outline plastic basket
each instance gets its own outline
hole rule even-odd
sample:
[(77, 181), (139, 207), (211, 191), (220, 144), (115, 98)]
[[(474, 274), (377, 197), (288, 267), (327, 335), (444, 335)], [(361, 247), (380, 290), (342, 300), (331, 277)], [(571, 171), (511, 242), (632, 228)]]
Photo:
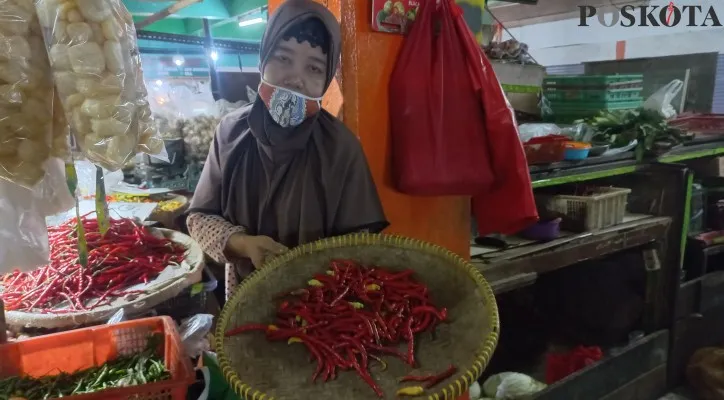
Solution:
[(606, 111), (635, 109), (640, 107), (643, 103), (643, 99), (637, 99), (639, 100), (619, 101), (578, 102), (549, 102), (551, 113), (544, 115), (543, 119), (547, 122), (564, 123), (571, 123), (580, 119), (584, 119), (596, 116), (601, 111)]
[(635, 100), (617, 101), (589, 101), (561, 102), (551, 101), (550, 106), (554, 113), (565, 113), (588, 112), (597, 112), (603, 110), (615, 110), (632, 109), (640, 107), (643, 103), (643, 99), (633, 99)]
[(543, 83), (544, 90), (551, 88), (571, 88), (606, 89), (616, 89), (630, 87), (633, 85), (643, 85), (643, 74), (626, 74), (624, 75), (569, 75), (551, 76), (544, 78)]
[(682, 115), (673, 120), (669, 121), (669, 125), (675, 127), (691, 132), (706, 134), (724, 134), (724, 114), (697, 114), (693, 115)]
[(553, 163), (563, 161), (566, 149), (565, 148), (565, 143), (569, 140), (567, 137), (558, 135), (553, 137), (534, 138), (524, 144), (524, 149), (528, 165), (543, 164)]
[(63, 372), (70, 373), (98, 366), (119, 356), (138, 353), (145, 349), (149, 335), (160, 332), (164, 337), (164, 362), (172, 377), (169, 380), (130, 387), (109, 389), (95, 393), (66, 397), (70, 399), (97, 400), (185, 400), (188, 386), (195, 381), (195, 377), (190, 361), (186, 355), (174, 322), (169, 317), (155, 317), (130, 321), (112, 325), (97, 326), (48, 335), (17, 342), (0, 345), (0, 379), (18, 375), (38, 377), (57, 374)]
[(595, 89), (576, 88), (566, 89), (551, 88), (544, 91), (544, 97), (550, 101), (628, 101), (642, 99), (641, 95), (642, 87), (637, 87), (633, 88), (615, 89), (610, 90), (604, 89), (603, 90)]
[(588, 195), (569, 195), (565, 194), (545, 195), (537, 195), (539, 204), (543, 204), (547, 211), (563, 217), (561, 225), (562, 229), (575, 232), (587, 232), (616, 225), (622, 222), (626, 211), (627, 197), (631, 190), (627, 188), (603, 187), (587, 188)]

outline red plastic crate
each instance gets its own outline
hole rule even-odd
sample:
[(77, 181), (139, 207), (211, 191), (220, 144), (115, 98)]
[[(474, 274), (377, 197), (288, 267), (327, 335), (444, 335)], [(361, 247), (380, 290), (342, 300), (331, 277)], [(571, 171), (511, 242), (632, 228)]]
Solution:
[(669, 125), (689, 132), (704, 134), (720, 134), (724, 135), (724, 114), (682, 114), (676, 119), (669, 121)]
[(15, 376), (27, 376), (40, 377), (64, 372), (69, 373), (98, 366), (119, 356), (134, 354), (142, 351), (146, 348), (148, 337), (152, 334), (164, 334), (164, 364), (171, 374), (171, 379), (159, 382), (121, 388), (108, 389), (95, 393), (66, 397), (70, 399), (88, 400), (186, 400), (188, 386), (195, 381), (195, 376), (190, 360), (186, 355), (174, 321), (168, 317), (155, 317), (124, 322), (117, 324), (92, 327), (48, 335), (21, 341), (0, 345), (0, 379)]
[(533, 138), (524, 144), (524, 149), (528, 165), (541, 164), (546, 164), (563, 161), (565, 156), (565, 143), (570, 139), (565, 136), (559, 135), (551, 135), (542, 137)]

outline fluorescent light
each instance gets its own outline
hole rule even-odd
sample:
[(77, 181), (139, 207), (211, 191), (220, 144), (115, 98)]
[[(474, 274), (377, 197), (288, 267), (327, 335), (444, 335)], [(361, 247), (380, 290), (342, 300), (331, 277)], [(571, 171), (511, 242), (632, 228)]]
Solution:
[(163, 81), (159, 79), (160, 80), (156, 80), (155, 83), (158, 86), (162, 86), (163, 82)]
[(216, 50), (212, 50), (210, 53), (210, 57), (213, 61), (217, 61), (218, 59), (218, 52)]
[(262, 17), (258, 17), (252, 19), (239, 21), (239, 26), (242, 27), (253, 25), (265, 22), (265, 21)]

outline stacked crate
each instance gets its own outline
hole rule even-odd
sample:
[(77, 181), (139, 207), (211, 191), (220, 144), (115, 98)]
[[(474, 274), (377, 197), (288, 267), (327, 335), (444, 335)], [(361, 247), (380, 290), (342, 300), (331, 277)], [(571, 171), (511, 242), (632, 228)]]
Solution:
[(544, 114), (548, 120), (561, 123), (569, 123), (575, 120), (591, 117), (604, 110), (613, 110), (634, 109), (642, 106), (643, 74), (629, 74), (627, 75), (594, 75), (550, 76), (545, 78), (543, 82), (543, 104)]

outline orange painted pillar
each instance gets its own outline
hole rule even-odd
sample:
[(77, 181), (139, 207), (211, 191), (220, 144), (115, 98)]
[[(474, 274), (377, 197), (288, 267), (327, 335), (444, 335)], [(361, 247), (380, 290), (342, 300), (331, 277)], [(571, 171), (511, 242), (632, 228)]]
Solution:
[[(396, 61), (403, 39), (401, 35), (375, 32), (371, 30), (371, 0), (316, 0), (326, 6), (340, 19), (342, 30), (342, 49), (341, 72), (325, 97), (323, 104), (326, 109), (342, 118), (347, 127), (357, 134), (360, 138), (381, 197), (385, 213), (391, 224), (387, 232), (399, 234), (431, 242), (447, 248), (466, 258), (469, 258), (470, 224), (469, 198), (453, 197), (415, 197), (402, 194), (394, 189), (391, 182), (391, 161), (388, 96), (389, 78)], [(284, 0), (268, 0), (270, 13)]]
[(379, 191), (386, 214), (391, 224), (388, 231), (438, 244), (469, 258), (470, 224), (469, 199), (456, 197), (415, 197), (402, 194), (394, 189), (391, 180), (391, 158), (388, 93), (389, 78), (395, 64), (404, 37), (400, 35), (376, 32), (371, 30), (371, 0), (342, 0), (342, 83), (344, 123), (360, 137)]

